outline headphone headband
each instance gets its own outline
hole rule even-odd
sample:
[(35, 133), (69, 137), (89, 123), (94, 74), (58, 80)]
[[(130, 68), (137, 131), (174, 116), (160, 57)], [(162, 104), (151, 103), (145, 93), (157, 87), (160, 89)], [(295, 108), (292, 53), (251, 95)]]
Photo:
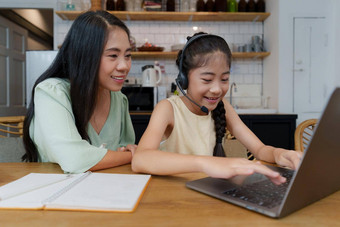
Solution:
[(183, 62), (184, 54), (186, 50), (190, 45), (191, 44), (195, 41), (203, 37), (216, 37), (221, 38), (220, 36), (209, 34), (198, 34), (200, 35), (193, 36), (190, 38), (183, 48), (182, 51), (179, 64), (179, 71), (182, 72)]
[(183, 87), (181, 88), (186, 89), (188, 85), (188, 82), (187, 75), (186, 75), (182, 72), (183, 70), (183, 60), (186, 49), (195, 41), (201, 38), (206, 37), (215, 37), (225, 40), (221, 37), (216, 35), (210, 34), (201, 34), (193, 36), (187, 41), (187, 42), (183, 48), (181, 54), (179, 61), (179, 72), (178, 76), (176, 80), (176, 83), (178, 83)]

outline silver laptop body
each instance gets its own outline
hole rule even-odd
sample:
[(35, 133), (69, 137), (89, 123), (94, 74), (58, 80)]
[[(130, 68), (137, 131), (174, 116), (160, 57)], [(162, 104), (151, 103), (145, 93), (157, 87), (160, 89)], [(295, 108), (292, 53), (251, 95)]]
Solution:
[[(304, 153), (300, 166), (294, 171), (291, 179), (287, 186), (286, 190), (283, 194), (283, 198), (280, 204), (273, 207), (265, 207), (230, 195), (229, 191), (235, 188), (260, 182), (267, 179), (263, 175), (255, 174), (247, 177), (239, 176), (228, 180), (209, 177), (187, 182), (187, 187), (219, 199), (235, 204), (271, 217), (279, 218), (287, 215), (327, 196), (339, 190), (340, 188), (340, 88), (336, 88), (331, 96), (325, 109), (318, 123), (307, 149)], [(279, 172), (283, 171), (287, 173), (287, 169), (278, 167), (268, 166)], [(272, 184), (274, 188), (273, 192), (280, 187)]]

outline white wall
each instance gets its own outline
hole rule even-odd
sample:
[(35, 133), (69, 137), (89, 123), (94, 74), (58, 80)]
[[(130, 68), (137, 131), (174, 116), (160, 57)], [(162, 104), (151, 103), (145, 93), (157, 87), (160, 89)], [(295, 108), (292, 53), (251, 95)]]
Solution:
[(334, 31), (334, 35), (333, 35), (331, 40), (332, 44), (334, 47), (331, 59), (333, 59), (332, 63), (334, 67), (331, 68), (331, 72), (334, 77), (334, 85), (340, 87), (340, 36), (340, 24), (339, 26), (340, 18), (340, 1), (338, 0), (331, 0), (332, 4), (332, 14), (333, 18), (332, 23), (332, 31)]
[(278, 30), (279, 18), (279, 4), (277, 4), (277, 1), (266, 1), (266, 11), (271, 13), (270, 17), (267, 18), (264, 23), (264, 35), (265, 33), (264, 40), (265, 48), (271, 52), (270, 56), (264, 59), (263, 76), (263, 93), (265, 97), (269, 97), (268, 104), (270, 108), (278, 109), (278, 97), (279, 83), (278, 79), (279, 71), (279, 40), (280, 42)]
[(334, 83), (330, 82), (328, 94), (334, 89), (335, 84), (339, 84), (340, 70), (339, 61), (340, 43), (336, 40), (340, 40), (340, 30), (338, 22), (340, 21), (340, 4), (338, 0), (323, 0), (322, 2), (318, 0), (277, 0), (273, 1), (266, 1), (266, 6), (271, 15), (265, 22), (264, 31), (266, 37), (265, 41), (271, 54), (264, 62), (264, 94), (274, 97), (270, 104), (283, 113), (293, 113), (293, 63), (292, 59), (293, 55), (293, 17), (325, 17), (329, 25), (329, 38), (330, 52), (328, 58), (330, 61), (322, 64), (329, 64), (329, 70), (323, 73), (331, 75), (331, 79)]

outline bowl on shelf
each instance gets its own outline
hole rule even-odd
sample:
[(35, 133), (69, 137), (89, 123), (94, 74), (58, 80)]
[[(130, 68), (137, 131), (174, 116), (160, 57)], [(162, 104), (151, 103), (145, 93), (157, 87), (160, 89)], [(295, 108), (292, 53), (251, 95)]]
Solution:
[(137, 47), (137, 50), (140, 51), (151, 51), (149, 52), (155, 51), (159, 51), (159, 52), (164, 50), (164, 47), (160, 47), (152, 46), (151, 47), (141, 46), (142, 47)]

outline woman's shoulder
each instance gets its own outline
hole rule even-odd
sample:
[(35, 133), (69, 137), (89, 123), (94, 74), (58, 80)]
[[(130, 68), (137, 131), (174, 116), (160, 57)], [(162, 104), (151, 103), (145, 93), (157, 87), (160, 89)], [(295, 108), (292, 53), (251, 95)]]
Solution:
[(112, 96), (122, 99), (127, 99), (126, 95), (124, 94), (120, 91), (111, 91), (111, 96)]
[(128, 105), (128, 99), (125, 94), (124, 94), (120, 91), (111, 91), (111, 98), (116, 104), (121, 103), (124, 105)]
[(69, 102), (70, 98), (70, 83), (68, 79), (54, 78), (49, 78), (39, 83), (35, 88), (35, 96), (46, 96), (53, 97), (53, 99), (58, 100), (63, 100)]
[(49, 78), (39, 83), (36, 87), (45, 90), (51, 90), (60, 89), (68, 91), (70, 90), (70, 83), (68, 79), (56, 78)]

